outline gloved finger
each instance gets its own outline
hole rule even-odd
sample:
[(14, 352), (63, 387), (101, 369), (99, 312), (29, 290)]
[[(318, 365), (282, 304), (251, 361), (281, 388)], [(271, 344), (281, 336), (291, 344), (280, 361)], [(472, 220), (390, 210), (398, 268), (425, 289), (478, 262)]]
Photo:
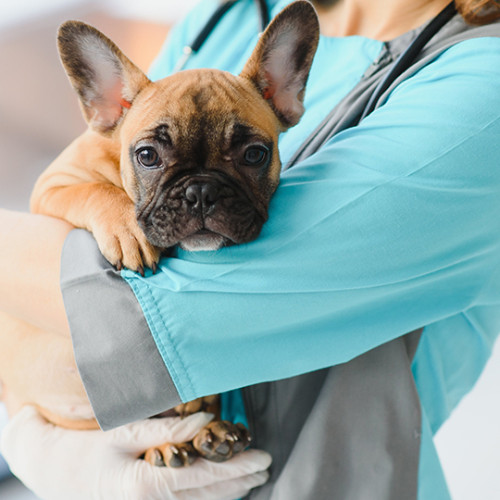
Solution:
[(37, 422), (41, 424), (47, 424), (47, 422), (38, 412), (34, 406), (25, 406), (10, 419), (4, 429), (14, 429), (24, 425), (24, 423), (32, 421)]
[(34, 412), (36, 413), (35, 409), (31, 407), (25, 407), (11, 419), (7, 423), (2, 432), (0, 443), (0, 451), (5, 458), (13, 463), (17, 462), (17, 443), (18, 441), (16, 437), (19, 433), (17, 430), (21, 428), (23, 421), (32, 417)]
[[(79, 431), (62, 430), (49, 423), (32, 407), (25, 407), (8, 422), (2, 433), (0, 445), (0, 450), (13, 473), (22, 479), (25, 484), (42, 496), (47, 492), (47, 485), (39, 478), (44, 476), (59, 453), (61, 432), (75, 433)], [(51, 494), (49, 498), (61, 498)], [(99, 431), (86, 431), (92, 434)], [(59, 473), (56, 468), (55, 477)], [(49, 496), (45, 494), (44, 498)]]
[(235, 479), (220, 482), (213, 485), (204, 487), (202, 490), (198, 489), (187, 490), (177, 493), (178, 500), (234, 500), (242, 498), (248, 494), (250, 490), (266, 483), (270, 475), (266, 472), (259, 472), (257, 473)]
[(225, 481), (250, 475), (267, 470), (270, 465), (272, 460), (270, 455), (266, 452), (259, 450), (248, 450), (223, 463), (215, 463), (202, 459), (198, 459), (192, 466), (182, 469), (175, 470), (175, 474), (169, 475), (169, 485), (172, 491), (176, 492), (189, 489), (195, 487), (203, 487), (211, 485), (217, 482)]
[[(230, 487), (229, 493), (245, 491), (260, 484), (266, 480), (268, 474), (261, 469), (269, 467), (270, 459), (269, 454), (256, 450), (251, 450), (222, 464), (214, 464), (203, 459), (199, 459), (192, 465), (184, 469), (175, 469), (155, 467), (142, 460), (133, 460), (120, 470), (120, 477), (115, 479), (121, 484), (124, 490), (130, 493), (129, 498), (142, 500), (146, 499), (163, 500), (166, 492), (170, 492), (176, 500), (185, 494), (187, 498), (206, 500), (205, 490), (212, 491), (215, 499), (226, 493), (223, 485)], [(216, 489), (217, 484), (222, 486)]]
[(196, 434), (214, 418), (214, 414), (200, 412), (184, 418), (179, 417), (157, 418), (144, 420), (125, 425), (107, 432), (109, 442), (116, 446), (123, 447), (129, 451), (140, 452), (144, 451), (148, 448), (168, 442), (178, 443), (192, 440)]
[(39, 436), (45, 438), (47, 434), (55, 430), (55, 427), (47, 422), (37, 411), (33, 406), (26, 406), (17, 413), (14, 417), (9, 420), (2, 433), (0, 445), (0, 449), (2, 453), (8, 461), (14, 464), (23, 459), (26, 449), (30, 449), (32, 452), (42, 447), (43, 443), (33, 439), (33, 436)]

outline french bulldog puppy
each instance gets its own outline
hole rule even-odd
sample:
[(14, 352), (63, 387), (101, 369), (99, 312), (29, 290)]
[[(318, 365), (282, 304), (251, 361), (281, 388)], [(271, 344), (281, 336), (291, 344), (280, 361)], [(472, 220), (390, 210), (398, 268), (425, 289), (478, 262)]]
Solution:
[[(255, 240), (267, 218), (269, 202), (278, 184), (281, 168), (278, 147), (278, 135), (299, 122), (304, 110), (303, 102), (306, 83), (318, 42), (319, 28), (316, 13), (308, 1), (299, 0), (286, 7), (268, 26), (239, 76), (213, 69), (186, 70), (153, 82), (124, 55), (115, 44), (95, 29), (81, 22), (69, 21), (60, 27), (58, 45), (63, 65), (78, 96), (89, 128), (62, 153), (39, 178), (32, 195), (31, 206), (33, 212), (58, 217), (92, 232), (104, 256), (119, 269), (125, 267), (143, 273), (146, 266), (155, 270), (161, 252), (177, 245), (191, 251), (216, 249)], [(245, 427), (215, 420), (189, 444), (165, 444), (147, 452), (145, 456), (150, 463), (175, 467), (188, 465), (198, 455), (217, 461), (226, 460), (247, 446), (249, 437)], [(217, 398), (212, 396), (177, 407), (175, 414), (186, 414), (204, 408), (216, 412)], [(79, 426), (74, 419), (59, 418), (47, 409), (45, 415), (56, 423), (70, 427)]]

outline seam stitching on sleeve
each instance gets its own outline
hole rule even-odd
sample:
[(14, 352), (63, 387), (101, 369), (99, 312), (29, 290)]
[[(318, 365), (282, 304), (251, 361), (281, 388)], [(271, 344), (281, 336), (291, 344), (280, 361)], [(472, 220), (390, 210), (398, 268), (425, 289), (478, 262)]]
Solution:
[[(195, 393), (192, 381), (185, 367), (181, 357), (160, 309), (151, 290), (148, 286), (144, 287), (137, 287), (134, 282), (133, 288), (137, 296), (141, 296), (140, 304), (143, 309), (145, 314), (150, 317), (152, 321), (149, 324), (155, 341), (166, 364), (176, 388), (182, 401), (188, 401), (192, 399), (191, 397), (186, 397), (186, 392), (181, 385), (181, 377), (169, 352), (171, 350), (176, 358), (182, 369), (182, 379), (187, 381), (191, 394)], [(160, 334), (157, 323), (154, 319), (158, 319), (167, 335), (165, 339)]]

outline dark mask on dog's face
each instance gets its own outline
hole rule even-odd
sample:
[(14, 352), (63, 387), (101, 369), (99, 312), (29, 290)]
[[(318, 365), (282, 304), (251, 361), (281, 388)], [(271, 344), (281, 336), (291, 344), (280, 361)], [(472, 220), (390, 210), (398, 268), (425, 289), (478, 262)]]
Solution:
[[(214, 250), (224, 246), (247, 242), (256, 238), (267, 218), (268, 204), (279, 180), (280, 162), (276, 147), (279, 123), (265, 101), (249, 85), (243, 85), (236, 76), (204, 69), (201, 88), (199, 71), (190, 86), (185, 78), (195, 75), (180, 74), (161, 82), (161, 91), (169, 95), (171, 100), (165, 104), (164, 114), (152, 128), (141, 129), (129, 148), (129, 160), (134, 170), (134, 197), (138, 222), (152, 244), (164, 248), (177, 244), (188, 250)], [(138, 100), (147, 97), (147, 93)]]

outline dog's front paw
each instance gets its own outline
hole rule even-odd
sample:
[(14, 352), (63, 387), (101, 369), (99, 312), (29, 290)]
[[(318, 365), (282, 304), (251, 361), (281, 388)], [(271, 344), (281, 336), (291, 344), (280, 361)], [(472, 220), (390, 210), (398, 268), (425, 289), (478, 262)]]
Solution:
[(106, 217), (99, 220), (93, 224), (92, 232), (104, 257), (113, 265), (120, 270), (124, 267), (137, 272), (144, 274), (144, 268), (147, 267), (155, 270), (160, 257), (160, 250), (149, 243), (136, 220), (132, 204), (128, 209), (123, 211), (119, 217)]
[(250, 443), (251, 439), (248, 430), (241, 424), (236, 424), (226, 421), (216, 421), (210, 423), (199, 432), (193, 441), (193, 446), (200, 456), (208, 460), (216, 462), (224, 462), (245, 449)]

